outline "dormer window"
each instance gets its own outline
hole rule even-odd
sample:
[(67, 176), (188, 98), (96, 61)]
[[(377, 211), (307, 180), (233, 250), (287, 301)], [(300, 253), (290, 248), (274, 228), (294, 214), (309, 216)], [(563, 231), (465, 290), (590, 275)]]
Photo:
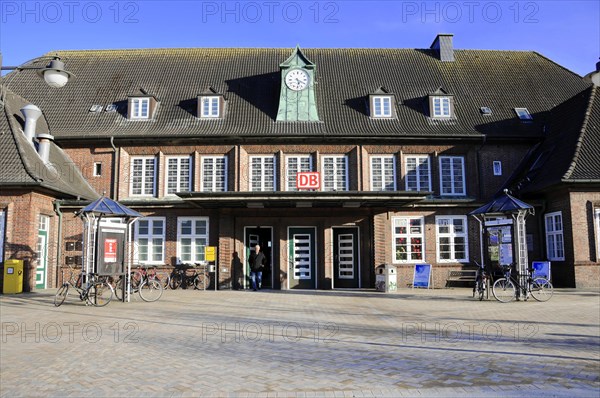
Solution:
[(369, 116), (373, 118), (391, 118), (395, 117), (394, 106), (394, 95), (388, 92), (388, 90), (383, 87), (379, 87), (374, 93), (369, 94)]
[(450, 97), (433, 97), (432, 101), (433, 107), (433, 111), (432, 113), (433, 117), (451, 117), (450, 102)]
[(128, 97), (128, 119), (137, 120), (143, 120), (152, 119), (158, 103), (155, 97), (151, 95), (132, 95)]
[(519, 118), (520, 120), (527, 121), (533, 120), (533, 118), (532, 116), (529, 112), (527, 108), (514, 108), (515, 112)]
[(201, 98), (201, 118), (216, 118), (220, 117), (220, 97), (216, 96), (206, 96)]

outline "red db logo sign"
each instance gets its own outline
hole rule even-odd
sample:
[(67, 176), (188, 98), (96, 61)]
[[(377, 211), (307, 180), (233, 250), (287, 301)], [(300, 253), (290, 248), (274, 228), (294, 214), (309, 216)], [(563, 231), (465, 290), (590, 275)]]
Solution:
[(296, 184), (298, 189), (320, 189), (320, 174), (317, 172), (298, 172), (296, 178)]

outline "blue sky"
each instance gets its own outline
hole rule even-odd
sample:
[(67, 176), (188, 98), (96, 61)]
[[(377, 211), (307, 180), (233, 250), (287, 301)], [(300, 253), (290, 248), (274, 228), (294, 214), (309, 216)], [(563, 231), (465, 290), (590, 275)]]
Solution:
[(456, 1), (393, 1), (342, 0), (334, 1), (301, 0), (287, 1), (274, 0), (244, 1), (174, 1), (154, 0), (120, 1), (113, 0), (77, 1), (71, 0), (43, 1), (1, 0), (0, 5), (0, 50), (3, 56), (3, 65), (17, 65), (50, 51), (62, 49), (79, 49), (185, 47), (278, 47), (291, 48), (298, 44), (303, 48), (320, 47), (359, 47), (428, 48), (437, 33), (453, 33), (456, 49), (534, 50), (582, 76), (593, 70), (600, 55), (600, 0), (572, 1), (496, 1), (478, 0)]

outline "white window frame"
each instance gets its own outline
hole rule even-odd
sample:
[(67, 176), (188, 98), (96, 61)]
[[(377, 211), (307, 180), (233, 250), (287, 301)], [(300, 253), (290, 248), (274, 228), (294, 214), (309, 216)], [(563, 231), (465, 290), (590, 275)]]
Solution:
[[(129, 188), (130, 196), (141, 197), (154, 197), (156, 192), (157, 181), (157, 164), (155, 156), (132, 156), (130, 162), (130, 184)], [(136, 160), (143, 160), (142, 166), (141, 183), (142, 189), (142, 193), (137, 194), (133, 192), (134, 178), (134, 164)], [(153, 163), (152, 190), (152, 193), (145, 193), (146, 177), (146, 172), (147, 164), (146, 160), (152, 159)]]
[[(392, 96), (373, 96), (373, 117), (378, 118), (391, 118), (393, 113), (392, 112)], [(388, 109), (385, 109), (386, 105)]]
[[(312, 156), (308, 155), (287, 155), (285, 158), (285, 166), (286, 182), (285, 187), (286, 191), (298, 191), (296, 184), (297, 172), (311, 172), (313, 169), (313, 165)], [(299, 167), (297, 170), (293, 170), (290, 166), (290, 159), (295, 159)], [(305, 162), (303, 166), (302, 161), (308, 159), (309, 163), (308, 170), (304, 170)]]
[(500, 161), (493, 161), (493, 172), (494, 176), (502, 176), (502, 162)]
[[(201, 118), (219, 118), (221, 109), (220, 108), (220, 96), (201, 96)], [(208, 104), (207, 109), (205, 109), (205, 104)], [(216, 104), (216, 109), (214, 108)]]
[[(322, 186), (321, 191), (347, 191), (349, 186), (348, 173), (348, 157), (345, 155), (323, 155), (321, 158), (321, 166)], [(333, 181), (334, 189), (326, 189), (326, 182), (325, 163), (326, 159), (333, 159)], [(343, 181), (340, 182), (341, 178), (338, 174), (338, 166), (336, 160), (343, 158), (344, 160), (344, 166), (345, 170), (344, 174)], [(343, 189), (337, 189), (338, 185), (343, 182), (344, 186)]]
[[(150, 119), (150, 98), (132, 98), (130, 103), (132, 108), (130, 114), (131, 119)], [(144, 103), (145, 105), (145, 113), (144, 110)]]
[[(166, 217), (145, 217), (136, 221), (135, 224), (134, 256), (134, 261), (139, 264), (144, 264), (153, 265), (164, 264), (166, 243), (165, 241), (166, 227)], [(147, 247), (148, 260), (144, 261), (139, 258), (140, 251), (140, 244), (139, 242), (141, 238), (148, 239), (148, 249)], [(161, 239), (161, 260), (154, 260), (155, 250), (156, 246), (154, 244), (155, 239)], [(140, 222), (148, 222), (148, 233), (143, 235), (139, 233)], [(154, 223), (161, 220), (162, 224), (162, 234), (154, 234)]]
[[(201, 192), (226, 192), (228, 189), (228, 160), (227, 156), (203, 156), (201, 159)], [(206, 183), (207, 179), (207, 175), (205, 172), (205, 166), (207, 161), (212, 161), (212, 172), (210, 176), (212, 179), (212, 187), (208, 188)], [(218, 181), (219, 173), (217, 162), (219, 160), (223, 160), (223, 181)], [(219, 182), (222, 183), (223, 189), (217, 189), (218, 182)]]
[[(417, 188), (416, 191), (432, 191), (431, 172), (431, 163), (429, 155), (404, 155), (405, 173), (405, 187), (407, 191), (414, 191), (409, 185), (409, 173), (412, 172), (408, 170), (408, 160), (414, 158), (416, 167), (414, 171), (416, 179)], [(420, 161), (424, 159), (426, 160), (427, 170), (427, 187), (421, 185), (421, 179), (422, 173), (420, 169), (421, 163)]]
[(5, 233), (6, 214), (5, 210), (0, 209), (0, 262), (1, 264), (4, 260), (4, 253)]
[[(192, 190), (192, 178), (193, 162), (191, 156), (165, 156), (165, 161), (164, 192), (165, 196), (174, 196), (175, 192), (186, 192)], [(174, 192), (169, 192), (169, 180), (169, 167), (170, 169), (169, 161), (176, 160), (177, 171), (176, 180), (176, 191)], [(181, 160), (188, 160), (188, 186), (186, 187), (183, 186), (182, 177), (182, 167)]]
[(452, 116), (451, 109), (451, 104), (450, 97), (434, 96), (432, 99), (432, 113), (433, 117), (438, 118), (448, 118)]
[[(255, 192), (267, 192), (276, 191), (276, 186), (277, 164), (275, 156), (271, 155), (262, 155), (260, 156), (250, 156), (248, 165), (249, 169), (249, 185), (250, 191)], [(273, 172), (272, 189), (265, 189), (269, 187), (266, 185), (267, 180), (265, 178), (265, 159), (272, 159), (273, 168)], [(260, 184), (259, 188), (255, 186), (253, 177), (254, 169), (254, 164), (253, 160), (261, 158), (260, 165), (260, 171), (256, 174), (261, 176)]]
[[(176, 256), (178, 264), (185, 263), (205, 263), (205, 250), (201, 252), (196, 251), (196, 240), (204, 240), (203, 248), (209, 245), (209, 217), (178, 217), (177, 222), (177, 251)], [(190, 260), (182, 259), (183, 251), (181, 242), (183, 238), (187, 238), (191, 239)], [(205, 222), (205, 234), (196, 234), (196, 222)], [(191, 222), (191, 233), (184, 235), (182, 232), (183, 222)]]
[[(467, 216), (435, 216), (436, 224), (436, 257), (438, 262), (443, 263), (455, 263), (457, 262), (464, 263), (469, 261), (468, 223)], [(441, 238), (449, 238), (450, 254), (450, 259), (441, 259)], [(464, 238), (464, 258), (456, 258), (456, 245), (455, 238)], [(457, 233), (453, 228), (455, 220), (460, 220), (462, 223), (463, 233)], [(440, 230), (443, 225), (448, 225), (450, 232), (441, 232)]]
[[(557, 212), (548, 213), (544, 215), (545, 224), (546, 246), (547, 258), (551, 261), (565, 261), (564, 242), (564, 224), (561, 210)], [(560, 223), (560, 229), (558, 226), (557, 219)]]
[[(413, 217), (392, 217), (392, 263), (399, 264), (411, 264), (426, 262), (425, 255), (425, 221), (423, 216), (417, 216)], [(407, 259), (405, 260), (398, 259), (396, 255), (397, 249), (397, 245), (396, 238), (406, 238), (407, 255)], [(412, 245), (412, 238), (421, 238), (421, 259), (413, 258)], [(407, 234), (396, 234), (396, 221), (406, 220), (407, 224)], [(413, 233), (411, 230), (411, 221), (418, 220), (420, 223), (421, 233)]]
[[(371, 191), (396, 191), (397, 187), (396, 176), (396, 157), (393, 155), (375, 155), (370, 157), (370, 169)], [(385, 160), (390, 159), (392, 160), (391, 178), (392, 176), (392, 187), (388, 188), (385, 183), (386, 179), (389, 175), (390, 170), (386, 169), (386, 164)], [(374, 161), (379, 159), (381, 168), (381, 173), (376, 179), (375, 172), (375, 168)]]
[[(439, 166), (440, 188), (440, 196), (466, 196), (466, 188), (465, 165), (465, 158), (462, 156), (439, 156)], [(442, 164), (445, 159), (450, 159), (450, 168), (451, 174), (449, 175), (450, 179), (451, 187), (451, 193), (444, 192), (444, 182), (443, 169)], [(455, 185), (455, 181), (456, 177), (453, 172), (454, 170), (454, 162), (460, 160), (461, 164), (461, 171), (462, 183), (460, 187), (460, 192), (456, 189)]]
[(102, 162), (94, 162), (93, 165), (93, 176), (96, 177), (101, 176), (102, 174)]
[(596, 253), (596, 261), (600, 263), (600, 207), (595, 209), (595, 213), (594, 217), (595, 221), (596, 239), (597, 246)]

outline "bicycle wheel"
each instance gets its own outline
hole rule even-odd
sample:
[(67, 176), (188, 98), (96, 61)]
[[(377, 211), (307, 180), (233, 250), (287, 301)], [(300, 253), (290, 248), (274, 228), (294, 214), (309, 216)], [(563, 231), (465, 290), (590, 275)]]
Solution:
[(68, 294), (69, 287), (69, 283), (64, 283), (58, 290), (54, 298), (54, 304), (57, 308), (58, 307), (63, 304)]
[(140, 296), (144, 301), (148, 302), (152, 302), (156, 301), (161, 297), (163, 292), (163, 288), (161, 284), (155, 279), (151, 279), (144, 281), (140, 287), (139, 292)]
[(165, 274), (162, 273), (158, 275), (154, 278), (159, 281), (163, 288), (163, 290), (169, 288), (170, 283), (170, 279), (168, 274), (165, 273)]
[(112, 299), (113, 295), (113, 288), (105, 281), (100, 282), (96, 282), (91, 285), (89, 289), (87, 298), (88, 302), (95, 306), (100, 307), (106, 306)]
[(131, 273), (131, 288), (132, 292), (136, 291), (140, 286), (144, 279), (142, 273), (138, 271), (135, 271)]
[(494, 284), (492, 290), (494, 296), (498, 301), (503, 302), (509, 302), (515, 299), (516, 291), (515, 287), (512, 281), (508, 280), (505, 278), (499, 278)]
[(552, 297), (553, 293), (553, 286), (549, 281), (544, 278), (535, 278), (531, 284), (531, 294), (535, 300), (542, 302), (547, 301)]
[(177, 273), (172, 275), (171, 274), (169, 284), (170, 288), (174, 290), (178, 289), (181, 285), (183, 281), (183, 277), (181, 274)]
[(484, 297), (485, 289), (485, 285), (483, 281), (480, 281), (478, 284), (477, 288), (478, 290), (478, 297), (479, 301), (482, 301)]
[(205, 290), (207, 286), (207, 279), (206, 274), (202, 273), (200, 274), (198, 274), (194, 279), (194, 285), (196, 289), (201, 290)]

